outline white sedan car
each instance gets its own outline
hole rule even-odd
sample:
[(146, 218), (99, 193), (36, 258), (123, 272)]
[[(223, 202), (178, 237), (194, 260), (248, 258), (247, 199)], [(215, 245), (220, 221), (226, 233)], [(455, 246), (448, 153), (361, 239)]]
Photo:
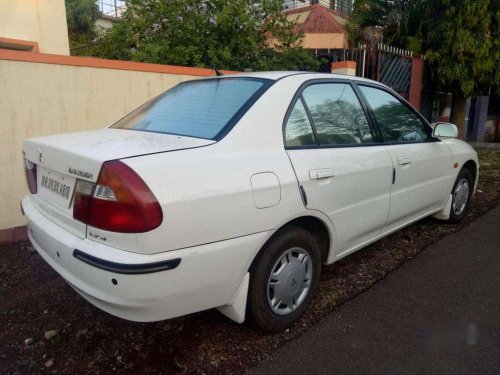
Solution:
[(427, 121), (394, 91), (374, 81), (341, 75), (289, 72), (270, 72), (234, 75), (183, 82), (124, 117), (113, 126), (100, 130), (27, 139), (22, 146), (30, 194), (22, 200), (22, 211), (27, 216), (29, 237), (36, 250), (80, 295), (99, 308), (124, 319), (143, 322), (162, 320), (215, 307), (240, 324), (248, 314), (259, 328), (270, 331), (284, 330), (302, 316), (317, 288), (322, 264), (330, 264), (413, 222), (430, 215), (454, 222), (463, 218), (478, 178), (478, 158), (473, 148), (458, 139), (455, 125), (438, 123), (433, 130)]

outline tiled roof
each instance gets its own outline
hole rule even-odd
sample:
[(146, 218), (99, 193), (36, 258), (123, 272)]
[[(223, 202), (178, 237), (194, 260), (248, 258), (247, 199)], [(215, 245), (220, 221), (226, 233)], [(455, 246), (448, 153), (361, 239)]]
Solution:
[(320, 4), (316, 4), (309, 6), (284, 11), (285, 16), (290, 19), (296, 20), (296, 31), (307, 33), (346, 33), (345, 28), (335, 19), (339, 17), (347, 21), (347, 18), (341, 14)]

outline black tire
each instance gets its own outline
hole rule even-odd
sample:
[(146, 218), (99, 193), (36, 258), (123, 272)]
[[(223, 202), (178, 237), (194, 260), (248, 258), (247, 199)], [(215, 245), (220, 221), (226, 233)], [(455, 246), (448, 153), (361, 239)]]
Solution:
[[(249, 294), (247, 306), (247, 311), (254, 324), (264, 331), (271, 332), (278, 332), (286, 329), (299, 320), (310, 304), (313, 296), (318, 284), (321, 270), (321, 258), (320, 249), (313, 235), (305, 229), (295, 226), (291, 226), (279, 232), (265, 245), (252, 265), (250, 272), (250, 277)], [(294, 248), (300, 248), (306, 251), (309, 255), (312, 267), (312, 275), (309, 290), (305, 297), (295, 310), (285, 315), (279, 315), (272, 310), (268, 301), (268, 282), (273, 268), (286, 252)]]
[[(452, 205), (450, 209), (450, 214), (448, 222), (453, 223), (458, 223), (466, 215), (474, 189), (474, 179), (472, 174), (470, 170), (466, 168), (462, 168), (458, 175), (451, 192), (452, 196)], [(467, 199), (465, 206), (461, 212), (457, 213), (454, 210), (454, 204), (457, 197), (455, 193), (457, 186), (463, 178), (467, 180), (469, 188)]]

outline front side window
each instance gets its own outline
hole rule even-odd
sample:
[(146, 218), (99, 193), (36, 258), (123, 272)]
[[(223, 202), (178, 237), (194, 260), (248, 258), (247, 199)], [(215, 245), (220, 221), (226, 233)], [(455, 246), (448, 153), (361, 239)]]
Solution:
[(429, 128), (412, 110), (393, 95), (383, 90), (371, 87), (359, 85), (360, 89), (365, 97), (373, 112), (378, 125), (382, 133), (384, 142), (389, 143), (421, 142), (429, 139), (430, 134)]
[(215, 139), (220, 132), (228, 125), (232, 123), (237, 116), (241, 115), (241, 111), (258, 98), (267, 85), (265, 80), (242, 78), (225, 78), (223, 79), (209, 79), (182, 83), (142, 106), (112, 126), (114, 128), (130, 129), (210, 139)]
[(373, 143), (373, 139), (370, 127), (364, 112), (356, 95), (349, 83), (323, 83), (308, 86), (303, 92), (303, 97), (311, 115), (321, 145), (347, 145), (366, 144)]

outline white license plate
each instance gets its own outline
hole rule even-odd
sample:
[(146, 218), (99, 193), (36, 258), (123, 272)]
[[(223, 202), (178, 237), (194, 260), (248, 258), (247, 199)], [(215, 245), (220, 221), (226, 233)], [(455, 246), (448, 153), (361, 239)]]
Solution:
[(37, 176), (38, 194), (42, 197), (59, 205), (68, 208), (71, 202), (76, 181), (76, 177), (69, 176), (37, 166)]

